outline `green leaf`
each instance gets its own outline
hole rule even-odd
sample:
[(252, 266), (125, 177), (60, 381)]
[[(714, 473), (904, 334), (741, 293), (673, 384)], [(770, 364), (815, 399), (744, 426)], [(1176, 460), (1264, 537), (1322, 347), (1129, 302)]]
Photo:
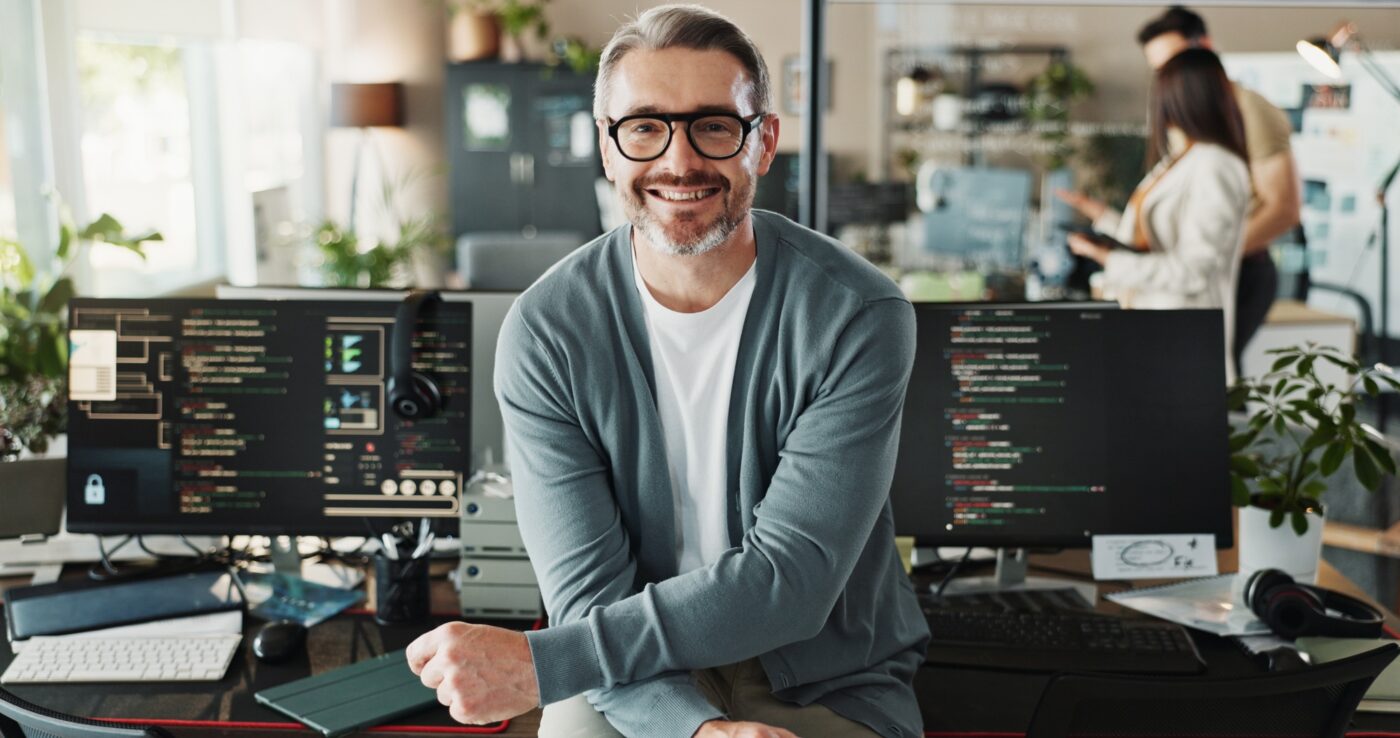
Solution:
[(1311, 373), (1317, 357), (1314, 355), (1309, 355), (1298, 362), (1297, 373), (1300, 375), (1306, 375)]
[(1231, 474), (1231, 490), (1232, 504), (1237, 507), (1243, 507), (1248, 505), (1250, 500), (1250, 493), (1247, 485), (1241, 477)]
[(1380, 388), (1374, 379), (1369, 376), (1365, 376), (1363, 379), (1363, 384), (1367, 393), (1374, 398), (1380, 394)]
[(1280, 378), (1274, 385), (1271, 391), (1271, 395), (1277, 396), (1281, 394), (1288, 382), (1288, 378)]
[(1351, 403), (1341, 403), (1338, 408), (1341, 414), (1342, 418), (1344, 424), (1349, 425), (1355, 421), (1355, 406)]
[(1349, 360), (1328, 353), (1324, 353), (1320, 355), (1322, 359), (1342, 369), (1349, 374), (1356, 374), (1359, 370), (1359, 365)]
[(1282, 506), (1278, 506), (1270, 511), (1269, 524), (1271, 528), (1277, 528), (1281, 526), (1285, 518), (1285, 510)]
[(1238, 454), (1230, 457), (1230, 466), (1233, 473), (1252, 479), (1261, 475), (1262, 471), (1256, 459), (1248, 455)]
[(1304, 485), (1300, 492), (1305, 496), (1311, 498), (1316, 499), (1327, 490), (1327, 484), (1319, 480), (1313, 480)]
[(6, 239), (0, 239), (0, 284), (7, 289), (23, 290), (31, 285), (35, 275), (34, 267), (25, 249), (20, 243)]
[(1321, 459), (1320, 468), (1321, 473), (1325, 476), (1330, 476), (1337, 471), (1344, 460), (1347, 452), (1347, 445), (1344, 443), (1333, 443), (1327, 447)]
[(1385, 445), (1368, 436), (1362, 436), (1362, 442), (1382, 470), (1391, 475), (1396, 474), (1396, 464), (1392, 455)]
[(74, 234), (72, 225), (64, 219), (60, 217), (59, 239), (59, 243), (56, 255), (60, 261), (65, 261), (68, 257), (73, 241)]
[(1353, 464), (1359, 481), (1369, 490), (1375, 490), (1381, 482), (1381, 474), (1371, 454), (1358, 447), (1353, 455)]
[(1232, 453), (1240, 451), (1250, 446), (1258, 435), (1258, 431), (1244, 431), (1230, 436), (1230, 449)]
[(1276, 479), (1269, 477), (1258, 478), (1258, 487), (1262, 493), (1272, 493), (1271, 496), (1276, 497), (1283, 491), (1283, 487)]
[(75, 293), (75, 289), (70, 278), (64, 277), (55, 282), (42, 299), (39, 306), (40, 311), (50, 313), (57, 314), (64, 309)]
[(1301, 357), (1296, 354), (1291, 354), (1282, 356), (1273, 363), (1271, 368), (1270, 373), (1278, 372), (1296, 362)]
[(1238, 383), (1230, 388), (1227, 394), (1227, 409), (1233, 411), (1239, 411), (1243, 410), (1249, 398), (1249, 385), (1242, 383)]
[(1308, 523), (1306, 514), (1300, 510), (1296, 510), (1291, 513), (1291, 521), (1293, 529), (1300, 536), (1306, 533), (1308, 528)]

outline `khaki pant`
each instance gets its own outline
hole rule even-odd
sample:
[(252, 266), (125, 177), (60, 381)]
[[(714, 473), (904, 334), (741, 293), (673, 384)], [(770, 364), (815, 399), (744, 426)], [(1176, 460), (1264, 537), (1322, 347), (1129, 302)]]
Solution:
[[(787, 729), (802, 738), (878, 738), (878, 734), (861, 724), (842, 717), (822, 705), (814, 704), (803, 707), (774, 698), (760, 662), (755, 658), (734, 665), (718, 667), (694, 672), (696, 684), (709, 702), (736, 721), (753, 721)], [(543, 707), (539, 731), (540, 738), (623, 738), (594, 708), (583, 695)]]

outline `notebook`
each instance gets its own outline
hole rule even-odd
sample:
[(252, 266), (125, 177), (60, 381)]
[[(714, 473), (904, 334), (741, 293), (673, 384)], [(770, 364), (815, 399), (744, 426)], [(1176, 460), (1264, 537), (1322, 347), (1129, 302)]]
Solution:
[(106, 583), (61, 581), (57, 583), (8, 589), (3, 596), (9, 640), (16, 641), (35, 636), (61, 635), (97, 629), (193, 615), (243, 609), (244, 601), (231, 576), (223, 569), (172, 576)]
[(256, 701), (288, 716), (321, 733), (326, 738), (336, 738), (438, 704), (435, 691), (424, 686), (407, 664), (405, 651), (399, 650), (328, 672), (255, 693)]
[(1243, 583), (1236, 574), (1225, 575), (1189, 580), (1178, 583), (1105, 594), (1105, 599), (1135, 610), (1185, 626), (1222, 636), (1237, 636), (1267, 634), (1271, 632), (1268, 626), (1257, 618), (1243, 603), (1239, 593)]

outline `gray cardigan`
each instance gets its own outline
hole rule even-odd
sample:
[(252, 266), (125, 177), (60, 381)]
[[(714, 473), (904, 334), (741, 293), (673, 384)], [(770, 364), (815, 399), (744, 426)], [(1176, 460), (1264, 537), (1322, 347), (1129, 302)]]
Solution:
[(915, 342), (913, 309), (887, 277), (844, 246), (773, 213), (753, 211), (757, 251), (756, 284), (743, 329), (729, 407), (728, 464), (730, 550), (708, 567), (676, 575), (675, 515), (642, 305), (633, 277), (630, 231), (625, 225), (581, 248), (521, 295), (506, 318), (499, 339), (495, 384), (506, 427), (520, 528), (551, 617), (551, 627), (528, 634), (543, 704), (583, 694), (625, 735), (690, 737), (702, 721), (722, 716), (696, 689), (689, 671), (759, 657), (777, 697), (798, 704), (817, 702), (890, 738), (921, 736), (921, 719), (911, 683), (926, 646), (928, 630), (896, 551), (888, 496)]

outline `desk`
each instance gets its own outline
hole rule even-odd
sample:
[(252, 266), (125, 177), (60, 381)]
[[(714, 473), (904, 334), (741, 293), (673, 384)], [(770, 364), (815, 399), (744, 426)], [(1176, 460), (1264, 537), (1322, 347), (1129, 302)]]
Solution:
[[(39, 704), (85, 716), (126, 716), (223, 721), (282, 722), (286, 719), (252, 702), (252, 691), (304, 675), (306, 664), (271, 667), (257, 663), (244, 646), (220, 683), (184, 685), (152, 690), (149, 685), (68, 685), (12, 687), (13, 692)], [(934, 736), (964, 736), (971, 732), (999, 734), (1014, 738), (1024, 731), (1048, 675), (934, 667), (924, 667), (916, 678), (927, 732)], [(405, 646), (425, 626), (387, 628), (376, 625), (367, 614), (337, 617), (312, 629), (308, 644), (310, 670), (318, 673), (346, 662), (348, 657), (362, 658)], [(1197, 640), (1215, 675), (1252, 674), (1258, 670), (1237, 648), (1222, 639), (1205, 636)], [(1037, 575), (1088, 579), (1088, 552), (1073, 551), (1052, 555), (1032, 555), (1030, 564)], [(289, 731), (231, 724), (226, 726), (173, 727), (177, 736), (265, 736), (287, 738)], [(1357, 713), (1356, 729), (1400, 736), (1400, 715)], [(449, 615), (456, 609), (456, 596), (441, 573), (433, 578), (433, 611)], [(536, 710), (512, 720), (506, 730), (495, 735), (517, 738), (536, 735), (540, 712)], [(1320, 567), (1319, 584), (1367, 599), (1354, 585), (1324, 561)], [(445, 710), (435, 709), (411, 723), (449, 726)], [(1145, 583), (1100, 582), (1100, 594)], [(1234, 551), (1220, 552), (1221, 571), (1234, 570)], [(1104, 612), (1131, 614), (1118, 605), (1100, 600), (1097, 607)], [(1387, 624), (1400, 630), (1400, 618), (1387, 610)], [(21, 579), (0, 580), (0, 589), (25, 584)], [(9, 660), (8, 648), (0, 644), (0, 669)]]

